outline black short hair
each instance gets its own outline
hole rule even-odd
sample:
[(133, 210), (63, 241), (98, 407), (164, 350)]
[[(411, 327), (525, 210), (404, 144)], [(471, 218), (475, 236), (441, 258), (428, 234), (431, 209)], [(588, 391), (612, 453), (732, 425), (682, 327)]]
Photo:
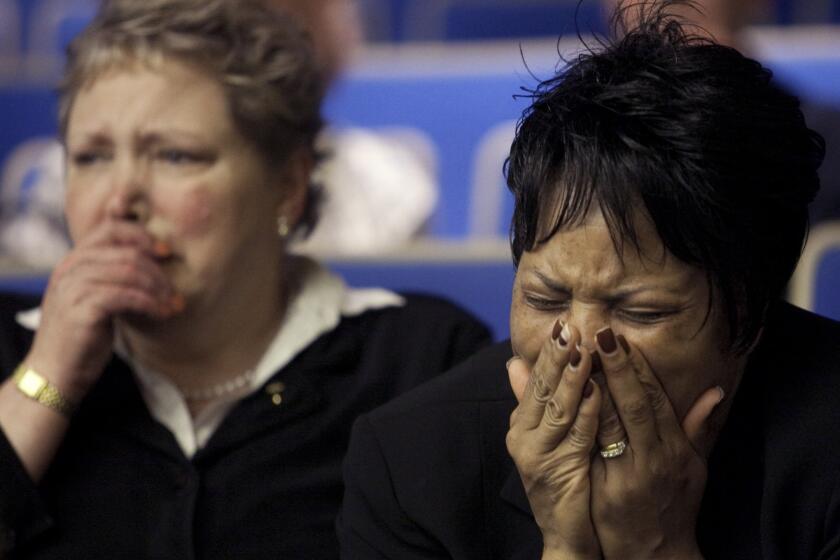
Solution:
[(562, 228), (573, 227), (585, 218), (593, 201), (599, 205), (618, 250), (625, 241), (638, 245), (634, 220), (640, 207), (650, 217), (666, 249), (681, 261), (705, 270), (714, 295), (720, 297), (729, 323), (733, 350), (746, 351), (758, 335), (769, 303), (782, 296), (802, 250), (808, 228), (808, 207), (819, 187), (817, 171), (825, 152), (822, 138), (807, 127), (797, 99), (773, 83), (771, 71), (732, 48), (716, 44), (669, 13), (669, 7), (689, 1), (636, 2), (618, 6), (611, 23), (616, 39), (600, 39), (598, 49), (588, 48), (555, 76), (539, 84), (530, 94), (533, 101), (520, 120), (505, 171), (515, 204), (510, 236), (514, 262)]

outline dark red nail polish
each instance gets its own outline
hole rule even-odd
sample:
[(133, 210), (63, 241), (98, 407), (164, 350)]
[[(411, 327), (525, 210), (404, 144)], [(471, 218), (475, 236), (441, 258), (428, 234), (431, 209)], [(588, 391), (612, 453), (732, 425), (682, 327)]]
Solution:
[(591, 396), (594, 390), (594, 385), (593, 380), (589, 379), (586, 384), (583, 390), (583, 398), (587, 398)]
[(600, 355), (597, 351), (592, 351), (590, 355), (591, 357), (591, 374), (597, 373), (602, 371), (602, 365)]
[(562, 328), (562, 327), (558, 319), (553, 326), (552, 335), (551, 335), (553, 340), (558, 340), (558, 337), (559, 339)]
[(581, 353), (576, 348), (572, 348), (569, 355), (569, 364), (573, 367), (577, 367), (581, 361), (582, 357)]
[(614, 334), (611, 328), (608, 327), (596, 333), (597, 343), (606, 354), (610, 354), (616, 351), (617, 345)]
[(630, 354), (630, 348), (629, 344), (626, 339), (623, 335), (619, 334), (616, 338), (618, 342), (626, 353)]

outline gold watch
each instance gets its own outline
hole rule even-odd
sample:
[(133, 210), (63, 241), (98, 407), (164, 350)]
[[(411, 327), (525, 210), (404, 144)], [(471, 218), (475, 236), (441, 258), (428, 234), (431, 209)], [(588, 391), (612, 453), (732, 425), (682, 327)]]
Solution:
[(12, 379), (17, 389), (26, 396), (58, 412), (67, 417), (71, 417), (77, 407), (75, 403), (63, 396), (57, 388), (42, 376), (25, 364), (21, 364), (14, 372)]

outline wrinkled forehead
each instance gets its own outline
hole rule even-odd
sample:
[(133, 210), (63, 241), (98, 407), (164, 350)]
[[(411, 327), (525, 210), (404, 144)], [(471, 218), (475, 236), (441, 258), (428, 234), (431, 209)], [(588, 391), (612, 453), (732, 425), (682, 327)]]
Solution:
[(598, 219), (603, 219), (617, 254), (622, 257), (630, 250), (638, 255), (661, 262), (667, 252), (656, 226), (637, 191), (625, 187), (623, 196), (615, 196), (615, 188), (600, 186), (592, 181), (582, 181), (571, 178), (553, 181), (550, 187), (541, 189), (536, 209), (536, 245), (545, 242), (558, 232), (569, 231)]
[(161, 71), (167, 64), (172, 62), (191, 67), (212, 79), (219, 79), (208, 66), (197, 59), (178, 53), (169, 52), (162, 48), (143, 43), (134, 43), (126, 45), (100, 45), (90, 50), (65, 79), (65, 83), (62, 87), (59, 111), (59, 118), (62, 136), (66, 135), (73, 104), (80, 92), (88, 90), (101, 78), (124, 72), (142, 70)]

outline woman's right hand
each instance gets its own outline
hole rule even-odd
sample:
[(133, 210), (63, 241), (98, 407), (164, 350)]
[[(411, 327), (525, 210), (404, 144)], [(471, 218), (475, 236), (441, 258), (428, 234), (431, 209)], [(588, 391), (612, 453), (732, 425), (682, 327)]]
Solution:
[(25, 362), (73, 399), (79, 402), (97, 381), (110, 357), (113, 343), (113, 319), (126, 313), (156, 319), (165, 318), (180, 310), (183, 304), (174, 294), (170, 283), (156, 259), (166, 256), (168, 249), (163, 243), (157, 242), (138, 224), (130, 221), (108, 218), (78, 242), (76, 246), (57, 266), (50, 277), (41, 308), (41, 321), (32, 347)]
[(533, 514), (543, 536), (543, 558), (601, 558), (600, 546), (591, 520), (590, 505), (591, 486), (590, 481), (591, 452), (596, 443), (602, 394), (595, 383), (589, 379), (592, 363), (590, 354), (578, 351), (579, 331), (568, 325), (560, 331), (559, 324), (543, 345), (538, 358), (529, 373), (527, 364), (520, 358), (514, 358), (507, 364), (511, 385), (519, 403), (511, 416), (510, 429), (507, 435), (507, 447), (523, 482)]

